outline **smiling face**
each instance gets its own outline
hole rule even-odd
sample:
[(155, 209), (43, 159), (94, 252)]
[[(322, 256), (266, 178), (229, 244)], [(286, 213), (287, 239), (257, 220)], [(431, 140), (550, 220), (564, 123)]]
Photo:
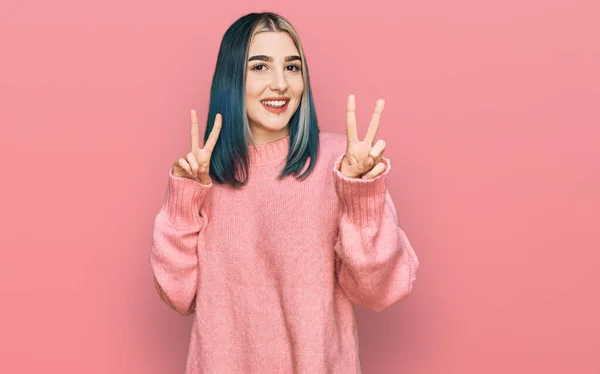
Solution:
[(245, 95), (247, 115), (250, 127), (255, 144), (262, 144), (279, 139), (289, 134), (288, 123), (298, 107), (304, 90), (304, 85), (301, 68), (301, 60), (300, 55), (292, 39), (287, 32), (277, 32), (269, 31), (255, 34), (251, 42), (248, 55), (245, 88)]

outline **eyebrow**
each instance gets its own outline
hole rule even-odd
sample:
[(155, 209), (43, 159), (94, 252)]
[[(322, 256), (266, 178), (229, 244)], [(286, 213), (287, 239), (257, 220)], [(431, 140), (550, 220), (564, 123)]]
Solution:
[[(273, 62), (274, 58), (270, 56), (262, 55), (256, 55), (249, 58), (248, 62), (255, 60), (260, 60), (264, 61)], [(287, 62), (297, 60), (301, 60), (300, 56), (296, 55), (291, 55), (293, 56), (288, 56), (285, 58), (285, 62)]]

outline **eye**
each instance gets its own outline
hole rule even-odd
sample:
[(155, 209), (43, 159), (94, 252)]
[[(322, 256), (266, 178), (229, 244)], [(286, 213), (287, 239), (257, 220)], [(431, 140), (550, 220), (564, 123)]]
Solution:
[(266, 68), (266, 65), (263, 63), (259, 63), (251, 67), (251, 70), (262, 71), (265, 69), (257, 69), (257, 67), (261, 66)]
[[(265, 71), (267, 67), (267, 65), (263, 63), (257, 63), (251, 67), (251, 70), (258, 71)], [(301, 66), (297, 64), (291, 64), (286, 67), (287, 69), (288, 67), (288, 71), (297, 72), (301, 71)]]

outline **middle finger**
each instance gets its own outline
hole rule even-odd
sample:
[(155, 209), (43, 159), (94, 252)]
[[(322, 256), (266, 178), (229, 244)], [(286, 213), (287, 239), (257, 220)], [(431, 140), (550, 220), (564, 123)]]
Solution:
[(197, 177), (197, 175), (199, 167), (195, 157), (194, 153), (188, 153), (186, 156), (186, 158), (192, 170), (192, 176)]
[(376, 136), (379, 126), (380, 118), (384, 108), (385, 101), (382, 99), (378, 99), (376, 103), (375, 108), (368, 126), (367, 133), (365, 137), (365, 141), (372, 144)]
[(196, 111), (192, 109), (191, 112), (191, 152), (192, 152), (196, 151), (199, 147), (199, 138), (198, 123), (198, 119)]

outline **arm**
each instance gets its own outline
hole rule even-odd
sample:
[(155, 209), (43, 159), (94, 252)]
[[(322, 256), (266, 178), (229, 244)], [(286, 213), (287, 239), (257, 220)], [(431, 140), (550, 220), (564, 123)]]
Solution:
[(341, 206), (338, 238), (335, 246), (337, 278), (339, 284), (351, 301), (377, 312), (382, 311), (406, 296), (410, 294), (419, 264), (418, 259), (406, 235), (398, 226), (397, 213), (387, 187), (387, 182), (391, 168), (390, 159), (381, 157), (387, 168), (383, 173), (372, 179), (348, 178), (342, 175), (340, 169), (343, 155), (337, 159), (333, 170), (335, 187)]
[(198, 239), (201, 229), (207, 225), (200, 213), (202, 203), (206, 195), (212, 187), (212, 183), (205, 185), (191, 179), (173, 176), (169, 170), (169, 180), (164, 202), (154, 221), (152, 247), (150, 259), (156, 289), (162, 300), (182, 315), (189, 315), (195, 311), (195, 301), (198, 279), (198, 257), (197, 253)]

